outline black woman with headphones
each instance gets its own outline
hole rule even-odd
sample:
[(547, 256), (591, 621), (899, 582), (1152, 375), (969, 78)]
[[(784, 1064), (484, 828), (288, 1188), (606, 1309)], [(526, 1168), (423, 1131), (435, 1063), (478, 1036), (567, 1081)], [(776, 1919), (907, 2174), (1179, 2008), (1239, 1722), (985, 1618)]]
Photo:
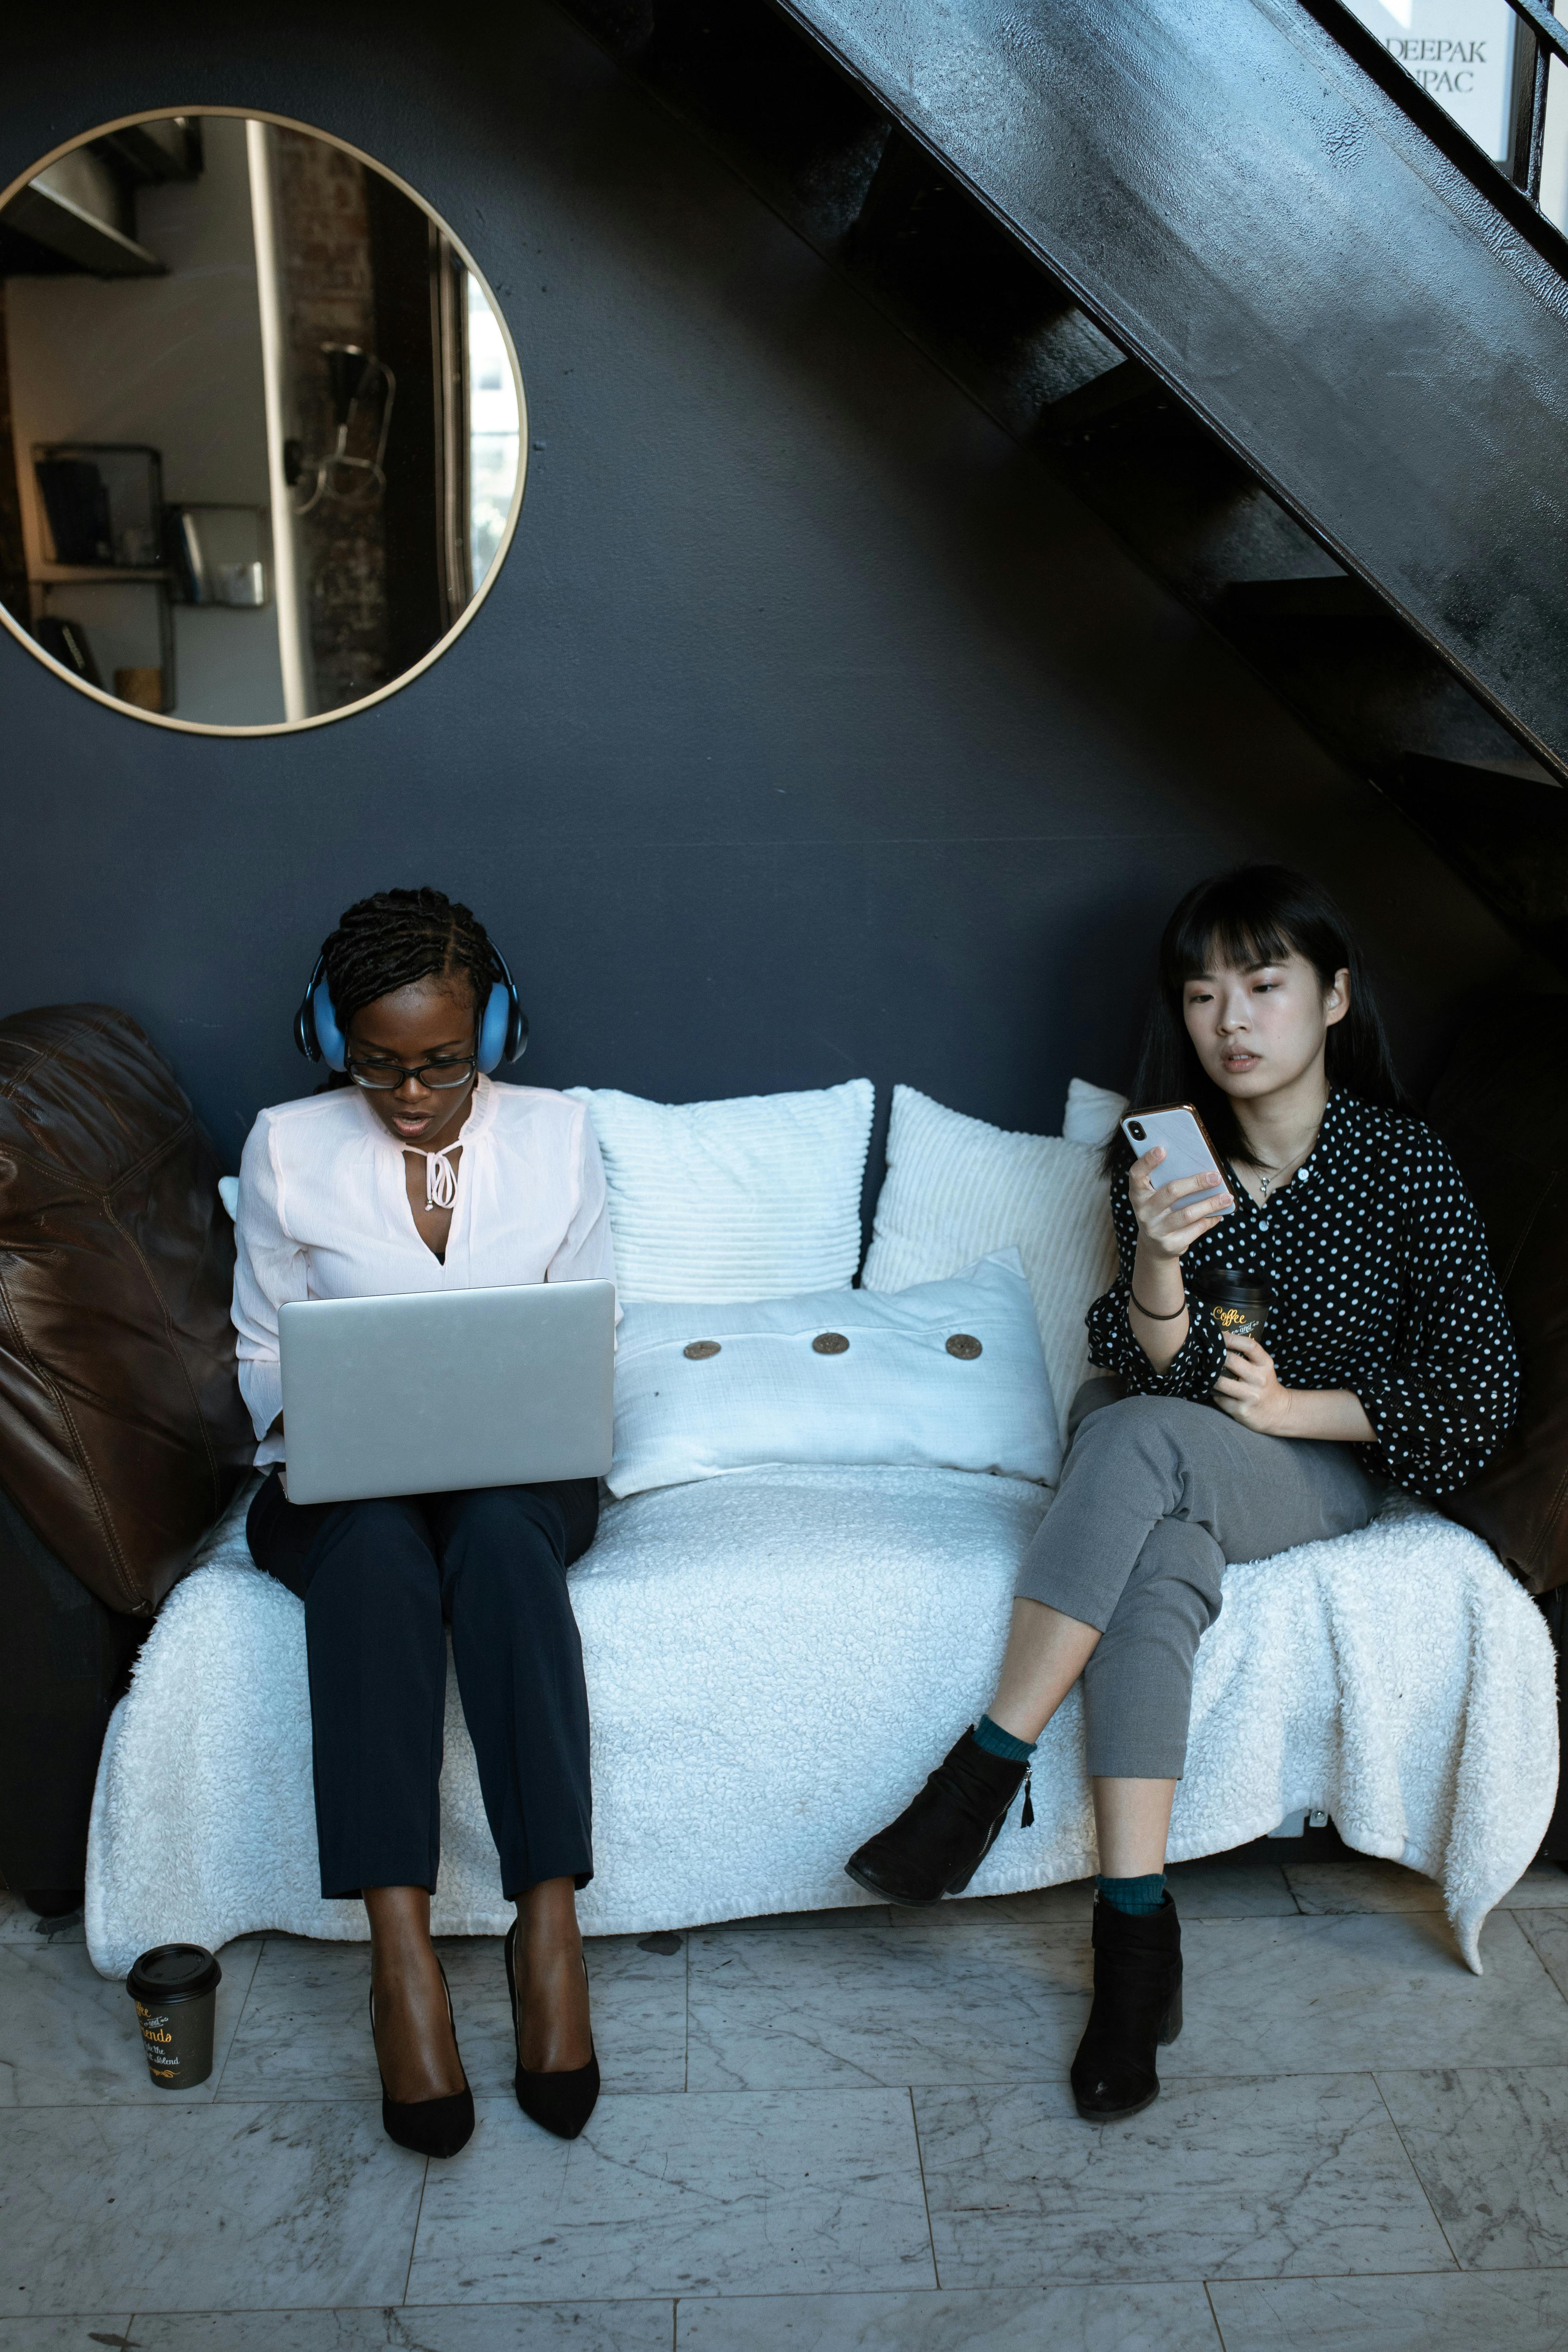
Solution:
[(324, 1091), (262, 1112), (246, 1144), (240, 1173), (235, 1303), (241, 1386), (256, 1424), (265, 1480), (249, 1512), (247, 1537), (256, 1563), (304, 1599), (322, 1897), (362, 1896), (372, 1939), (371, 2018), (389, 2136), (421, 2154), (453, 2156), (473, 2133), (474, 2109), (429, 1921), (437, 1863), (447, 1626), (505, 1895), (518, 1909), (504, 1948), (517, 2039), (516, 2094), (526, 2113), (559, 2137), (575, 2137), (594, 2107), (599, 2083), (574, 1893), (592, 1877), (587, 1696), (565, 1570), (592, 1543), (599, 1508), (595, 1480), (311, 1506), (289, 1501), (279, 1361), (279, 1309), (289, 1301), (614, 1276), (603, 1168), (584, 1107), (553, 1091), (493, 1084), (488, 1073), (524, 1051), (528, 1027), (506, 964), (469, 910), (431, 889), (385, 891), (351, 907), (324, 944), (295, 1025), (300, 1050), (335, 1072)]

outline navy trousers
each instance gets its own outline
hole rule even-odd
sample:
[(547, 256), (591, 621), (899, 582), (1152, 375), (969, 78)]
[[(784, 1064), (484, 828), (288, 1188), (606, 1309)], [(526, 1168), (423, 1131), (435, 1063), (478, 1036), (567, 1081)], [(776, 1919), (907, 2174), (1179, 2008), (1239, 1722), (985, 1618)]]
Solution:
[(252, 1502), (246, 1530), (255, 1563), (304, 1600), (322, 1897), (355, 1895), (366, 1885), (436, 1885), (439, 1856), (439, 1798), (448, 1623), (459, 1691), (508, 1900), (543, 1880), (570, 1875), (580, 1888), (592, 1877), (588, 1710), (580, 1639), (567, 1589), (565, 1568), (589, 1548), (597, 1526), (598, 1496), (595, 1480), (322, 1505), (290, 1504), (274, 1471)]

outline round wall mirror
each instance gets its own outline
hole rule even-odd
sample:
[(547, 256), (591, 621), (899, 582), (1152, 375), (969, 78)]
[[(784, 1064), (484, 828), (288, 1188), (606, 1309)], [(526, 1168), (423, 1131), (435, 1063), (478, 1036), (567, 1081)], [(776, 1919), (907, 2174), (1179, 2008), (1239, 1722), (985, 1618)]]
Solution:
[(204, 731), (277, 731), (337, 718), (407, 683), (470, 618), (503, 559), (521, 506), (527, 446), (523, 391), (514, 350), (496, 299), (453, 234), (410, 189), (368, 157), (306, 125), (228, 109), (131, 118), (84, 134), (0, 194), (0, 622), (81, 689), (152, 722)]

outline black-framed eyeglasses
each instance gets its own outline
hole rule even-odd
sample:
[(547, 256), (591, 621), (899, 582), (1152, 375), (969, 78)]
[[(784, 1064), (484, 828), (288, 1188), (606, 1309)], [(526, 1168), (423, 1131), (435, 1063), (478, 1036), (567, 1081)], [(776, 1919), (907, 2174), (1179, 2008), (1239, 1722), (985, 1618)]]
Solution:
[(346, 1058), (345, 1068), (355, 1084), (368, 1090), (395, 1090), (406, 1079), (432, 1090), (453, 1090), (462, 1086), (477, 1070), (477, 1056), (471, 1054), (462, 1057), (437, 1057), (413, 1068), (390, 1060), (363, 1060), (352, 1055)]

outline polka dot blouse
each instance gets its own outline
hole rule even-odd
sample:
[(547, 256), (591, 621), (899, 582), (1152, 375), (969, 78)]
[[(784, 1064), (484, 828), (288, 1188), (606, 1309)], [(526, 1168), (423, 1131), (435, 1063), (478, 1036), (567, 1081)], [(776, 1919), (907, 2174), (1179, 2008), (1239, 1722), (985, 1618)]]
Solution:
[[(1233, 1264), (1267, 1277), (1274, 1295), (1264, 1342), (1285, 1387), (1353, 1391), (1378, 1436), (1355, 1449), (1367, 1469), (1429, 1497), (1447, 1495), (1476, 1478), (1507, 1432), (1518, 1403), (1519, 1369), (1515, 1342), (1478, 1217), (1447, 1151), (1420, 1118), (1373, 1106), (1336, 1089), (1313, 1150), (1296, 1176), (1260, 1209), (1231, 1176), (1237, 1209), (1193, 1244), (1182, 1261), (1190, 1293), (1199, 1268)], [(1206, 1400), (1225, 1363), (1221, 1331), (1194, 1297), (1189, 1336), (1163, 1375), (1157, 1373), (1130, 1328), (1125, 1310), (1138, 1234), (1123, 1178), (1110, 1191), (1120, 1259), (1120, 1278), (1087, 1314), (1092, 1361), (1119, 1374), (1133, 1391)]]

